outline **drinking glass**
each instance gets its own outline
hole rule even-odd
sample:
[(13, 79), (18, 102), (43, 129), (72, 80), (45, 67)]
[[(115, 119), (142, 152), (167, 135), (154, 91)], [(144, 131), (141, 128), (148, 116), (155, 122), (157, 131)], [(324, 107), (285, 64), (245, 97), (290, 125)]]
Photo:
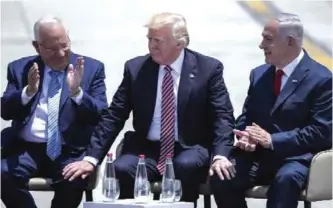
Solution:
[(103, 189), (104, 201), (109, 202), (114, 202), (119, 198), (120, 192), (120, 188), (118, 179), (111, 178), (109, 179), (104, 179), (104, 187)]
[(175, 180), (174, 183), (174, 188), (175, 192), (174, 201), (176, 202), (180, 201), (182, 194), (182, 188), (181, 181), (179, 180)]

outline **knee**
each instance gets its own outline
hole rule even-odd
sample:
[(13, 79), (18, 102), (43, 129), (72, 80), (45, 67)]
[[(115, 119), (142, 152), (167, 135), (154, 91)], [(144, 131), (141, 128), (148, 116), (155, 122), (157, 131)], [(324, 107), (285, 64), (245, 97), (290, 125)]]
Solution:
[(124, 174), (128, 174), (129, 170), (129, 166), (127, 164), (115, 161), (114, 165), (115, 171), (118, 177), (119, 174), (119, 176)]
[(124, 179), (122, 178), (128, 179), (134, 177), (135, 177), (136, 171), (136, 165), (127, 163), (121, 160), (115, 160), (114, 165), (116, 176), (119, 179)]
[(174, 162), (174, 169), (176, 178), (180, 179), (184, 183), (193, 183), (194, 181), (194, 180), (199, 182), (201, 180), (199, 174), (200, 168), (196, 166), (196, 165), (191, 159), (184, 157), (180, 157), (182, 158), (176, 158)]
[(274, 186), (280, 185), (284, 187), (285, 188), (292, 186), (296, 186), (294, 185), (301, 187), (305, 179), (303, 175), (294, 170), (286, 170), (288, 171), (280, 172), (278, 173), (275, 178), (273, 182)]
[(191, 171), (197, 169), (197, 166), (195, 162), (192, 158), (186, 157), (177, 157), (174, 161), (174, 165), (177, 170), (184, 170)]

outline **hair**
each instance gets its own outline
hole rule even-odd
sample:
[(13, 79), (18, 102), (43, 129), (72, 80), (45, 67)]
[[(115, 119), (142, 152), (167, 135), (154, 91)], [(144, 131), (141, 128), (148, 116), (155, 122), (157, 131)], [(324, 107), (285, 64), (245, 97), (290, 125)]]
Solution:
[(172, 34), (175, 39), (181, 43), (186, 47), (188, 46), (190, 41), (186, 23), (186, 19), (181, 15), (180, 14), (164, 12), (165, 13), (154, 14), (151, 18), (145, 26), (145, 27), (154, 29), (158, 29), (165, 26), (171, 26), (172, 30)]
[(49, 15), (47, 15), (40, 18), (35, 22), (34, 27), (34, 37), (35, 41), (39, 41), (40, 37), (40, 28), (42, 25), (49, 24), (61, 24), (65, 29), (67, 34), (68, 34), (68, 30), (65, 26), (62, 20), (59, 18), (55, 16)]
[(299, 47), (301, 48), (303, 43), (303, 36), (304, 32), (303, 25), (298, 15), (293, 14), (289, 13), (282, 13), (275, 18), (279, 23), (279, 27), (278, 31), (280, 35), (285, 36), (289, 36), (293, 37), (296, 41)]

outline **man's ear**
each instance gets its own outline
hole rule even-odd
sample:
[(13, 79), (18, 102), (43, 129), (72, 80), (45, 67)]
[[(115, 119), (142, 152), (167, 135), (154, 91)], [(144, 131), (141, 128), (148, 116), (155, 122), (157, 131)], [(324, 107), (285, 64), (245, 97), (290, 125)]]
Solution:
[(38, 54), (40, 53), (39, 46), (38, 42), (36, 41), (32, 41), (32, 44)]
[(184, 48), (184, 43), (182, 42), (178, 42), (177, 45), (177, 47), (181, 49)]
[(292, 36), (288, 36), (288, 46), (294, 46), (296, 43), (296, 38)]

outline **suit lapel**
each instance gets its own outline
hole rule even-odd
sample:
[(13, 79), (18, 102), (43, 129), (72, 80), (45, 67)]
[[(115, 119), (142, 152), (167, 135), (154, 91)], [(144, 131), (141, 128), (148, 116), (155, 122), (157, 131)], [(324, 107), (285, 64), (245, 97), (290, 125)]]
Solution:
[(193, 83), (196, 77), (196, 72), (197, 74), (195, 63), (195, 59), (191, 53), (187, 50), (185, 50), (185, 53), (183, 65), (180, 77), (179, 87), (178, 90), (177, 107), (178, 121), (179, 129), (181, 129), (181, 125), (185, 114), (185, 110), (191, 91)]
[(153, 117), (155, 107), (158, 82), (159, 64), (155, 63), (150, 57), (142, 67), (137, 76), (137, 83), (141, 86), (135, 86), (135, 88), (140, 91), (136, 93), (138, 94), (142, 94), (143, 93), (144, 98), (143, 100), (141, 95), (139, 100), (140, 102), (140, 109), (144, 110), (145, 111), (143, 115), (145, 115), (147, 119), (144, 119), (146, 123), (145, 126), (148, 132), (148, 130), (150, 125)]
[(272, 114), (276, 111), (279, 106), (285, 102), (287, 98), (291, 96), (291, 95), (297, 88), (302, 82), (303, 80), (307, 75), (308, 70), (305, 63), (304, 63), (308, 57), (307, 58), (305, 53), (304, 56), (300, 63), (297, 66), (288, 79), (285, 85), (282, 89), (272, 109), (271, 114)]
[[(68, 65), (65, 70), (64, 78), (63, 80), (62, 91), (60, 101), (60, 105), (59, 110), (61, 111), (64, 106), (64, 105), (69, 97), (69, 88), (67, 82), (67, 77), (68, 69), (67, 71)], [(76, 62), (76, 57), (78, 57), (74, 54), (72, 54), (70, 58), (70, 60), (69, 64), (72, 64), (75, 68)], [(83, 77), (82, 78), (83, 80)], [(82, 83), (82, 80), (81, 81)]]

